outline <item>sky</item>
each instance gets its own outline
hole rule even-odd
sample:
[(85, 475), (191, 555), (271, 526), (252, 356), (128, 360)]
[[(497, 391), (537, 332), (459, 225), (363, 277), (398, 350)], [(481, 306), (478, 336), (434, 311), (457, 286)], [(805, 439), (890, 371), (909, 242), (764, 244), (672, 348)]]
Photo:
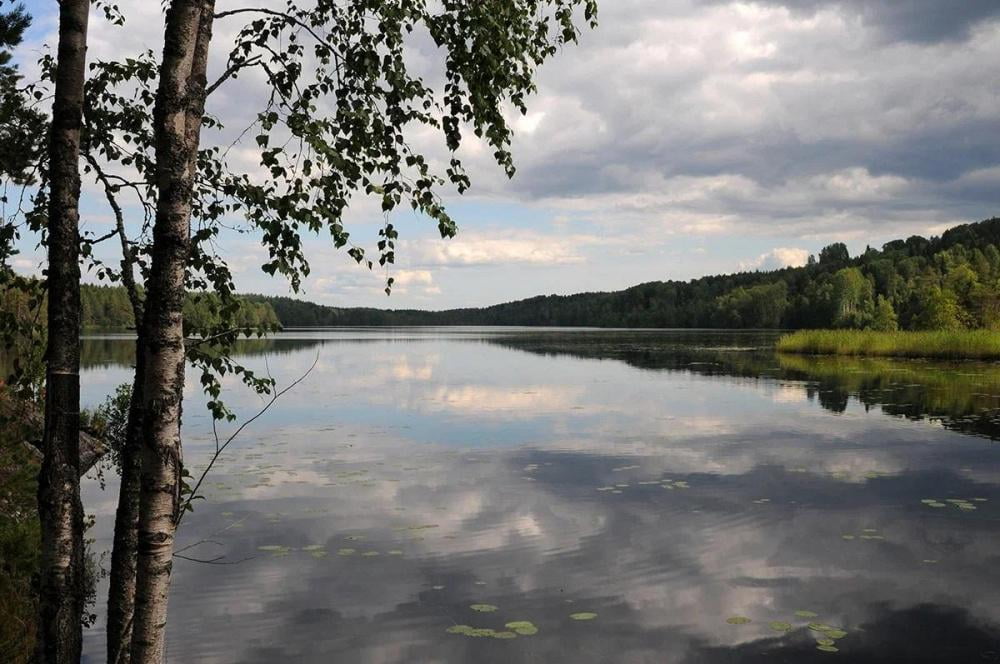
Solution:
[[(895, 2), (880, 0), (602, 0), (598, 26), (542, 67), (527, 116), (512, 115), (516, 177), (508, 181), (483, 145), (471, 140), (461, 151), (474, 186), (465, 195), (449, 194), (444, 198), (460, 229), (456, 239), (441, 240), (434, 223), (405, 210), (389, 218), (400, 231), (392, 297), (383, 294), (385, 271), (368, 272), (320, 236), (307, 240), (312, 272), (298, 297), (330, 305), (436, 309), (486, 305), (543, 294), (617, 290), (642, 282), (804, 264), (809, 254), (840, 240), (854, 253), (899, 237), (938, 234), (950, 226), (1000, 215), (1000, 2), (993, 0), (910, 0)], [(162, 46), (161, 2), (123, 3), (126, 27), (114, 27), (95, 14), (91, 20), (90, 59), (122, 58)], [(267, 255), (255, 233), (226, 233), (218, 243), (241, 291), (290, 295), (289, 283), (259, 270)], [(209, 110), (234, 132), (245, 121), (262, 86), (251, 75), (228, 83), (209, 99)], [(25, 74), (56, 35), (55, 2), (28, 0), (25, 4), (36, 20), (19, 54)], [(372, 251), (384, 219), (373, 202), (360, 201), (344, 221), (354, 240)], [(99, 236), (111, 229), (113, 218), (95, 184), (84, 181), (83, 227)], [(240, 26), (229, 19), (216, 25), (209, 79), (223, 69), (228, 40)], [(434, 53), (418, 37), (408, 50), (414, 68), (433, 79)], [(33, 238), (23, 238), (16, 268), (37, 273), (44, 259)], [(419, 136), (432, 158), (448, 157), (440, 140)], [(218, 0), (220, 10), (242, 5), (230, 0)], [(113, 246), (99, 250), (115, 261)]]

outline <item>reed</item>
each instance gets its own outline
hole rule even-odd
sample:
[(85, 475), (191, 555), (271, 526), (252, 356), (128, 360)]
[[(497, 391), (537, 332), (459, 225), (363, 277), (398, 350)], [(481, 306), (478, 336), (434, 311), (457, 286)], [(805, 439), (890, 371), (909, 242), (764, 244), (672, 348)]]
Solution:
[(910, 357), (948, 359), (1000, 359), (1000, 332), (988, 330), (926, 331), (899, 331), (889, 332), (865, 330), (801, 330), (782, 336), (778, 341), (776, 347), (779, 352), (806, 354), (884, 357)]

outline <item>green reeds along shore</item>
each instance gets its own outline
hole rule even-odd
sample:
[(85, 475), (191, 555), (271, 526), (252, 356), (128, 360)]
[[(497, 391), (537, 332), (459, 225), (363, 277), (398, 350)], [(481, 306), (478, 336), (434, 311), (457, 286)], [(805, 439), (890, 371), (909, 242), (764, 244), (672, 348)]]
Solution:
[(974, 359), (985, 360), (1000, 359), (1000, 332), (987, 330), (933, 331), (897, 331), (889, 332), (865, 330), (802, 330), (780, 337), (776, 347), (779, 352), (809, 354), (950, 359)]

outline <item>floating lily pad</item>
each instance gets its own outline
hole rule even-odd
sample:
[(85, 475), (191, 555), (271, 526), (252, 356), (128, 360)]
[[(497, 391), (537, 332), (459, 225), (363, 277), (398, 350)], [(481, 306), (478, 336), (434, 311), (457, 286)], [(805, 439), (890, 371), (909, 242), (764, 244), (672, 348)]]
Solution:
[(769, 623), (769, 627), (774, 631), (779, 632), (786, 632), (792, 630), (792, 625), (789, 623), (781, 621), (774, 621)]
[(798, 617), (807, 618), (812, 618), (818, 616), (818, 614), (814, 612), (806, 610), (798, 610), (793, 613)]
[(494, 632), (493, 638), (500, 639), (513, 639), (517, 638), (517, 634), (511, 631), (502, 631), (498, 632)]
[(729, 624), (735, 625), (739, 625), (746, 624), (752, 622), (751, 619), (743, 616), (732, 616), (725, 621)]
[(828, 625), (816, 622), (812, 622), (807, 625), (808, 629), (815, 631), (825, 632), (834, 628)]
[(521, 635), (526, 636), (537, 634), (538, 630), (536, 626), (531, 621), (513, 621), (505, 624), (505, 627), (509, 630)]
[(831, 639), (839, 639), (847, 636), (847, 632), (843, 630), (834, 628), (834, 629), (825, 630), (824, 634)]
[(840, 537), (845, 540), (853, 540), (857, 538), (853, 535), (845, 534)]
[(835, 640), (828, 638), (820, 638), (815, 641), (819, 645), (831, 646), (835, 645)]
[(301, 550), (305, 552), (313, 552), (325, 550), (325, 546), (317, 544), (309, 545), (302, 548)]
[(380, 552), (376, 551), (367, 551), (363, 553), (362, 552), (362, 557), (376, 557), (380, 555)]
[(457, 634), (472, 637), (487, 637), (492, 636), (496, 633), (494, 630), (487, 628), (477, 628), (467, 625), (455, 625), (446, 629), (446, 632), (452, 634)]
[(839, 649), (837, 647), (828, 645), (818, 645), (816, 650), (833, 653), (839, 652)]
[(343, 556), (350, 556), (356, 554), (356, 549), (352, 548), (342, 548), (337, 551), (338, 555)]
[(289, 549), (287, 547), (280, 545), (264, 545), (262, 546), (258, 546), (257, 550), (264, 552), (275, 552), (286, 551)]
[(591, 612), (578, 612), (570, 615), (569, 617), (574, 620), (581, 621), (588, 621), (597, 618), (598, 614)]
[(485, 613), (494, 612), (498, 610), (497, 606), (489, 604), (472, 604), (469, 608), (475, 611)]

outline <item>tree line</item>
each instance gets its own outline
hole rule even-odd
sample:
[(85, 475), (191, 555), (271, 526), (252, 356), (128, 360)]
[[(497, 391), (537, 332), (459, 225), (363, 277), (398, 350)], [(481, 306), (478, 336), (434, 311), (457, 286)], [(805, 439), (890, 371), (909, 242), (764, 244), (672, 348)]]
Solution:
[(905, 329), (1000, 329), (1000, 219), (956, 226), (930, 239), (918, 236), (886, 243), (881, 250), (869, 248), (853, 258), (844, 243), (831, 244), (809, 259), (807, 265), (766, 272), (757, 271), (704, 277), (688, 281), (649, 282), (621, 291), (541, 296), (487, 307), (433, 311), (330, 307), (286, 297), (251, 296), (254, 300), (270, 304), (283, 326), (454, 325), (499, 325), (684, 328), (848, 328), (886, 330)]
[[(118, 286), (83, 284), (80, 291), (82, 328), (87, 329), (118, 330), (135, 329), (136, 323), (134, 313), (126, 289)], [(190, 330), (198, 330), (216, 327), (222, 322), (222, 299), (212, 293), (187, 294), (183, 305), (184, 321)], [(237, 311), (229, 317), (230, 322), (239, 327), (250, 329), (275, 329), (281, 326), (279, 320), (269, 303), (239, 297)], [(37, 315), (37, 304), (34, 308), (22, 290), (9, 288), (0, 292), (0, 308), (3, 312), (23, 318)], [(44, 306), (44, 297), (40, 304)]]
[[(617, 292), (543, 296), (487, 307), (434, 311), (331, 307), (291, 297), (248, 295), (239, 298), (239, 309), (231, 321), (245, 328), (412, 325), (489, 325), (762, 329), (841, 328), (886, 330), (905, 329), (1000, 329), (1000, 218), (950, 228), (939, 237), (898, 239), (852, 257), (843, 243), (830, 244), (804, 266), (771, 271), (709, 276), (685, 282), (650, 282)], [(135, 322), (127, 291), (122, 286), (81, 285), (82, 324), (86, 328), (120, 329), (134, 328)], [(221, 299), (212, 293), (188, 295), (184, 304), (185, 321), (191, 329), (205, 329), (220, 324)], [(0, 310), (25, 312), (21, 290), (0, 292)]]

